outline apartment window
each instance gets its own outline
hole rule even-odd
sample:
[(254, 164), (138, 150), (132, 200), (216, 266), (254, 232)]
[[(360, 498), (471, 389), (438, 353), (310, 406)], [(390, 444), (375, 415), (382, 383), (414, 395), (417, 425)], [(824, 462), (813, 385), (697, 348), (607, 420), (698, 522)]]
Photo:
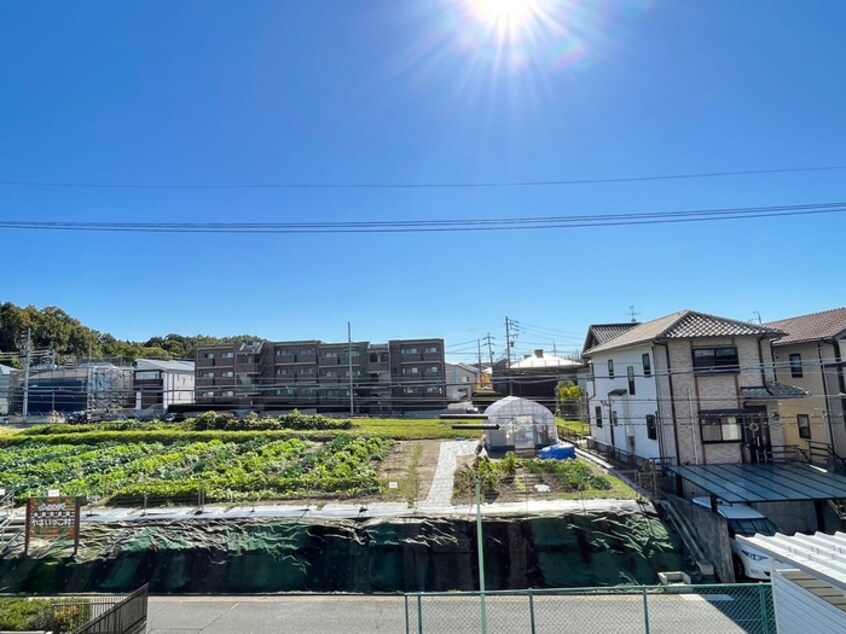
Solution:
[(323, 354), (324, 358), (337, 358), (339, 354), (335, 351), (328, 351)]
[(811, 432), (809, 415), (799, 414), (797, 417), (797, 422), (799, 434), (800, 438), (807, 439), (811, 439)]
[(222, 356), (224, 358), (233, 358), (234, 356), (234, 352), (228, 351), (230, 352), (224, 352)]
[(405, 348), (401, 349), (401, 354), (418, 354), (418, 348), (416, 347), (411, 347), (409, 348)]
[(203, 378), (208, 379), (213, 379), (215, 375), (214, 376), (214, 372), (207, 372), (203, 373)]
[(436, 374), (440, 372), (440, 370), (439, 366), (429, 366), (426, 371), (431, 374)]
[(379, 361), (379, 357), (378, 353), (370, 353), (369, 355), (369, 359), (370, 363), (378, 363)]
[(695, 373), (737, 372), (739, 368), (738, 356), (736, 347), (732, 346), (725, 347), (705, 348), (693, 349), (693, 365)]
[(596, 426), (599, 428), (603, 428), (602, 410), (601, 406), (595, 406), (595, 418)]
[(657, 440), (657, 434), (656, 415), (646, 415), (646, 421), (647, 437), (652, 440)]
[(608, 378), (614, 378), (614, 364), (612, 359), (609, 359), (607, 363), (608, 371)]
[(424, 349), (424, 353), (429, 354), (438, 354), (439, 352), (439, 348), (435, 346), (429, 346), (431, 347), (427, 347)]
[(234, 372), (232, 371), (226, 371), (222, 373), (222, 377), (225, 378), (234, 378)]
[(627, 369), (628, 393), (631, 395), (635, 395), (636, 392), (635, 387), (635, 377), (634, 366), (628, 366)]
[(426, 388), (426, 392), (429, 394), (439, 394), (440, 392), (440, 388), (435, 386), (430, 386)]
[(313, 349), (305, 348), (301, 349), (300, 349), (298, 354), (303, 355), (313, 355), (314, 353)]
[(328, 378), (337, 378), (338, 376), (338, 372), (336, 371), (327, 371), (325, 376)]
[(234, 392), (231, 390), (226, 390), (228, 391), (224, 391), (220, 394), (224, 397), (232, 397), (234, 396)]
[(360, 351), (355, 349), (354, 348), (351, 352), (351, 357), (354, 358), (358, 358), (360, 355)]
[(418, 374), (419, 370), (417, 367), (412, 367), (408, 368), (403, 368), (402, 372), (404, 373), (402, 374)]
[(214, 392), (212, 391), (204, 391), (206, 392), (202, 392), (202, 397), (207, 398), (213, 398), (214, 396)]
[(651, 376), (651, 359), (649, 353), (642, 353), (643, 376)]
[(288, 370), (286, 369), (277, 369), (276, 372), (276, 376), (287, 376), (288, 374)]
[(314, 374), (314, 368), (301, 368), (299, 374), (301, 376), (313, 376)]
[(741, 424), (739, 418), (734, 415), (717, 413), (713, 414), (702, 413), (700, 417), (700, 423), (701, 435), (703, 443), (739, 442), (742, 438)]
[(403, 390), (405, 394), (407, 394), (411, 395), (416, 394), (417, 390), (416, 388), (411, 387), (407, 387)]
[(285, 349), (277, 349), (276, 352), (276, 356), (290, 356), (291, 352), (289, 350)]
[(789, 355), (789, 363), (790, 367), (791, 377), (796, 378), (803, 378), (803, 368), (802, 363), (801, 354), (797, 353), (793, 353)]
[(215, 358), (215, 354), (213, 353), (203, 353), (203, 355), (202, 355), (204, 359), (214, 360)]

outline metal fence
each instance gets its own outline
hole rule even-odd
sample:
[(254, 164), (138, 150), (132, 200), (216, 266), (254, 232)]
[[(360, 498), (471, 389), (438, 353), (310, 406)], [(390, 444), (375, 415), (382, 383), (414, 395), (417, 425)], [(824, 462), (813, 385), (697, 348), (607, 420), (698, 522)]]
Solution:
[(405, 595), (405, 614), (406, 634), (460, 634), (529, 632), (533, 634), (560, 634), (569, 632), (582, 634), (663, 634), (686, 632), (701, 634), (719, 633), (776, 634), (776, 629), (770, 584), (720, 584), (716, 585), (625, 586), (597, 588), (509, 591), (436, 593), (414, 593)]
[[(54, 605), (54, 615), (67, 615), (75, 619), (68, 622), (72, 627), (67, 630), (77, 634), (141, 634), (146, 630), (148, 605), (148, 586), (144, 585), (128, 596), (118, 599), (107, 597), (91, 597), (79, 600), (71, 600)], [(83, 621), (80, 617), (87, 609), (87, 618)]]

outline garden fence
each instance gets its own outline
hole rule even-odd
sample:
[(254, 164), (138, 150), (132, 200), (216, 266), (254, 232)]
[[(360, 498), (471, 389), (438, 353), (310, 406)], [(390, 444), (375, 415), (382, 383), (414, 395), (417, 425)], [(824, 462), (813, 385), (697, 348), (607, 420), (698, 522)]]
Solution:
[[(717, 584), (711, 585), (632, 586), (616, 587), (538, 590), (476, 592), (414, 593), (405, 595), (405, 614), (406, 634), (462, 634), (527, 632), (533, 634), (620, 634), (665, 634), (683, 632), (702, 634), (777, 634), (770, 584)], [(487, 628), (482, 629), (483, 609)]]

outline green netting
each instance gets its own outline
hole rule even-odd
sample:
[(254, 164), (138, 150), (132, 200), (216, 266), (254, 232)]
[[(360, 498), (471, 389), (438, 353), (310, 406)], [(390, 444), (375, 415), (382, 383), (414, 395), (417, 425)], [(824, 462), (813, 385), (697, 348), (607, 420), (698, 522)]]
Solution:
[[(419, 518), (415, 519), (320, 522), (269, 520), (207, 520), (106, 524), (83, 524), (80, 553), (73, 559), (67, 544), (35, 547), (29, 558), (19, 554), (0, 560), (0, 591), (41, 593), (94, 591), (125, 592), (149, 582), (153, 593), (225, 593), (302, 591), (325, 592), (403, 592), (475, 589), (477, 576), (475, 525), (472, 519)], [(657, 571), (691, 569), (678, 543), (658, 518), (637, 513), (572, 514), (524, 519), (487, 518), (484, 525), (488, 589), (562, 587), (657, 582)]]

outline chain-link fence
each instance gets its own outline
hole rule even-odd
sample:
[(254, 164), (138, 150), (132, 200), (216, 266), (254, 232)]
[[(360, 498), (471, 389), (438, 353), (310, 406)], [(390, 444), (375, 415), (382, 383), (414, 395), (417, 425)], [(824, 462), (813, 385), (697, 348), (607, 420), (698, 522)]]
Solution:
[(483, 597), (479, 592), (415, 593), (405, 595), (405, 612), (406, 634), (460, 634), (529, 632), (533, 634), (559, 634), (569, 632), (581, 634), (657, 634), (687, 632), (702, 634), (718, 633), (775, 634), (776, 629), (770, 584), (720, 584), (716, 585), (626, 586), (595, 588), (486, 592)]

